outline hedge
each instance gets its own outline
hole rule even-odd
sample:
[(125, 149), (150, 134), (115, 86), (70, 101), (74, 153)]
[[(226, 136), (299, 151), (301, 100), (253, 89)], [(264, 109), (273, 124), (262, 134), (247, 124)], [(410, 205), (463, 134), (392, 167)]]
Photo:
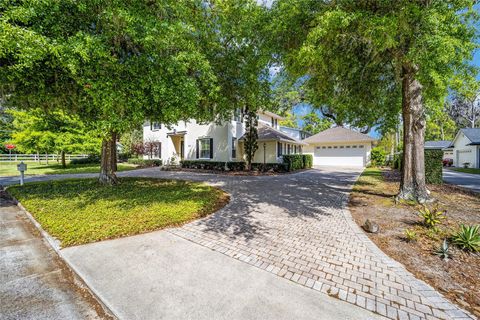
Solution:
[(371, 164), (374, 166), (381, 166), (385, 165), (386, 159), (386, 153), (384, 149), (380, 147), (376, 147), (371, 150)]
[(313, 156), (310, 154), (304, 154), (302, 155), (303, 159), (303, 168), (307, 169), (312, 168), (313, 164)]
[(443, 150), (430, 150), (428, 149), (424, 151), (425, 157), (425, 173), (426, 183), (431, 184), (442, 184), (443, 182), (442, 170), (443, 170)]
[(225, 162), (215, 161), (193, 160), (181, 160), (180, 163), (182, 168), (197, 169), (213, 170), (220, 171), (225, 171), (225, 167), (226, 168), (231, 171), (240, 171), (244, 170), (246, 165), (244, 161), (234, 162)]
[(295, 155), (283, 155), (283, 163), (285, 164), (287, 171), (293, 171), (301, 169), (305, 168), (304, 167), (303, 155), (297, 154), (293, 154)]
[(70, 162), (70, 164), (78, 165), (81, 164), (99, 164), (101, 159), (99, 155), (89, 155), (85, 158), (80, 158), (72, 159)]
[(392, 165), (393, 169), (396, 169), (401, 170), (402, 166), (402, 154), (400, 153), (394, 155), (393, 163)]
[(126, 161), (130, 164), (138, 165), (144, 167), (148, 167), (161, 166), (162, 164), (162, 160), (160, 159), (145, 159), (135, 158), (131, 158)]
[(285, 172), (287, 171), (287, 167), (286, 164), (282, 163), (252, 163), (252, 170), (256, 170), (266, 172), (266, 171), (281, 172)]

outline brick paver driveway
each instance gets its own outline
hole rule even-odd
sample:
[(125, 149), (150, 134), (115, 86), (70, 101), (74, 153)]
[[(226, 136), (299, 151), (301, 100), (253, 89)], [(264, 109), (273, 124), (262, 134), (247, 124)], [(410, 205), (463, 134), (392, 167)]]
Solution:
[[(182, 172), (169, 172), (151, 169), (122, 172), (119, 176), (139, 176), (195, 180), (217, 185), (231, 194), (232, 200), (229, 205), (210, 216), (177, 228), (167, 229), (171, 233), (297, 283), (388, 317), (392, 319), (465, 319), (473, 318), (446, 300), (428, 285), (418, 280), (405, 270), (402, 265), (389, 258), (375, 246), (353, 221), (346, 207), (349, 192), (353, 183), (359, 175), (359, 171), (337, 168), (320, 168), (298, 173), (278, 176), (246, 177)], [(62, 178), (51, 176), (43, 179)]]
[[(178, 228), (170, 229), (172, 233), (287, 279), (375, 312), (393, 319), (410, 319), (427, 318), (454, 319), (473, 318), (442, 297), (435, 290), (406, 271), (402, 265), (392, 260), (376, 247), (353, 221), (346, 207), (349, 191), (360, 172), (341, 168), (320, 168), (294, 174), (259, 177), (245, 177), (175, 172), (149, 172), (144, 175), (206, 181), (220, 187), (232, 194), (232, 201), (228, 206), (213, 215)], [(127, 171), (124, 175), (139, 175)]]

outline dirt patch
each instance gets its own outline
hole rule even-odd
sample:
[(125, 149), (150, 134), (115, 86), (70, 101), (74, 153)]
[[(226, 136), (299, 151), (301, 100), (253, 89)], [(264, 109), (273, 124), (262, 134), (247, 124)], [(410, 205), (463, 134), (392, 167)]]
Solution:
[[(402, 263), (409, 271), (435, 288), (454, 303), (480, 317), (480, 254), (470, 254), (457, 249), (453, 245), (449, 246), (454, 257), (446, 262), (433, 253), (441, 244), (445, 238), (449, 238), (458, 228), (460, 224), (476, 225), (480, 223), (480, 195), (465, 190), (448, 184), (436, 186), (430, 184), (429, 188), (439, 208), (446, 210), (446, 217), (436, 233), (422, 226), (422, 219), (417, 215), (422, 206), (405, 203), (395, 203), (394, 197), (399, 187), (399, 173), (390, 169), (378, 170), (369, 170), (365, 172), (355, 186), (350, 198), (349, 208), (354, 219), (359, 225), (363, 225), (366, 219), (374, 220), (380, 227), (380, 234), (367, 234), (371, 240), (387, 254), (394, 259)], [(417, 235), (417, 241), (407, 242), (405, 238), (405, 229), (413, 230)]]

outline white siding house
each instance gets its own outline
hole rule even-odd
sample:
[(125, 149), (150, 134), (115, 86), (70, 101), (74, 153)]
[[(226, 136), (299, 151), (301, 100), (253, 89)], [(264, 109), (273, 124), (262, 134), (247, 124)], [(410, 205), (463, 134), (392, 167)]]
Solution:
[(369, 136), (347, 128), (341, 127), (334, 127), (302, 140), (309, 145), (304, 148), (304, 153), (313, 155), (313, 164), (320, 166), (334, 166), (357, 167), (366, 167), (370, 162), (370, 153), (375, 139)]
[[(153, 158), (162, 159), (163, 164), (176, 163), (180, 160), (207, 160), (224, 162), (244, 160), (243, 143), (242, 137), (245, 133), (245, 125), (240, 117), (236, 117), (230, 121), (220, 124), (210, 123), (202, 124), (195, 120), (181, 121), (176, 125), (169, 127), (156, 123), (145, 122), (143, 129), (144, 144), (157, 146), (154, 153), (147, 153), (144, 158)], [(258, 148), (254, 158), (254, 162), (263, 163), (277, 163), (282, 161), (278, 148), (282, 142), (291, 153), (300, 153), (303, 143), (278, 131), (278, 122), (283, 118), (271, 112), (258, 112), (259, 131)]]
[(466, 128), (460, 130), (457, 134), (450, 147), (453, 148), (453, 165), (457, 167), (461, 167), (480, 168), (480, 128)]

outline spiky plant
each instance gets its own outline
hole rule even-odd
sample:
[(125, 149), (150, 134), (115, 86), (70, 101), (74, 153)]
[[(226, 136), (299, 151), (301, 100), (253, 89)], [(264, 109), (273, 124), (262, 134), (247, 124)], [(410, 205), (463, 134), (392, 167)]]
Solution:
[(462, 249), (462, 250), (474, 252), (480, 252), (480, 225), (474, 226), (468, 226), (462, 224), (459, 231), (453, 236), (453, 243)]
[(437, 224), (439, 224), (444, 218), (445, 220), (445, 213), (446, 211), (441, 210), (437, 207), (436, 206), (431, 209), (430, 209), (426, 206), (424, 206), (419, 212), (419, 216), (423, 218), (423, 223), (426, 227), (431, 228), (436, 228)]
[(442, 259), (446, 261), (447, 260), (450, 258), (451, 258), (451, 256), (448, 243), (446, 239), (445, 238), (442, 244), (434, 253)]
[(405, 236), (405, 240), (408, 242), (412, 242), (417, 240), (417, 235), (415, 231), (416, 230), (410, 229), (405, 229), (404, 232)]

